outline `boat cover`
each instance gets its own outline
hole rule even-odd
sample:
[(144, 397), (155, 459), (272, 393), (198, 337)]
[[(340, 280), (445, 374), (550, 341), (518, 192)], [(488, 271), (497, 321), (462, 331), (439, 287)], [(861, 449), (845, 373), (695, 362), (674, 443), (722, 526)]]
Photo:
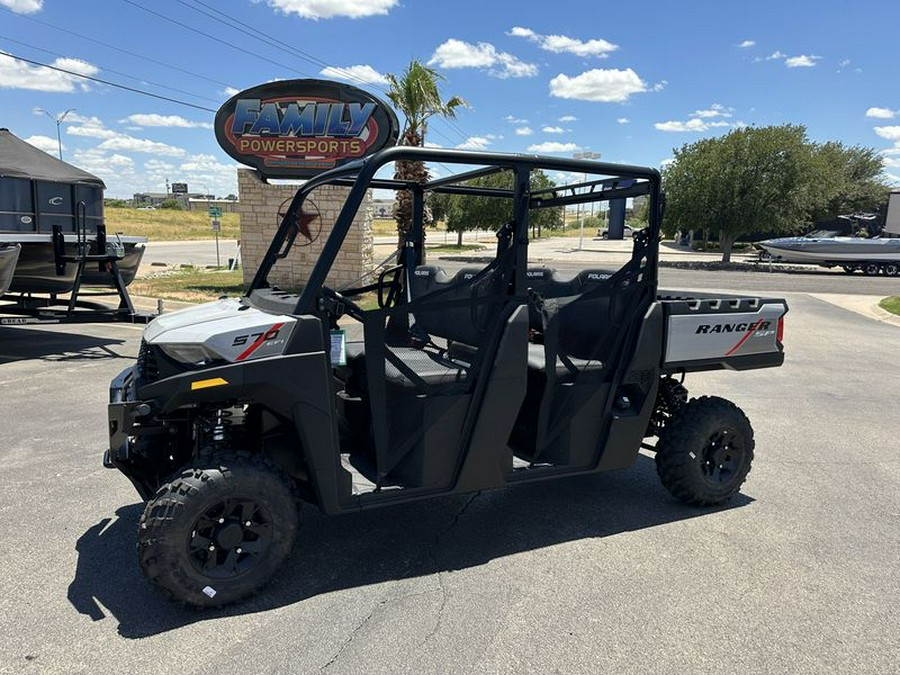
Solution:
[(20, 139), (5, 128), (0, 128), (0, 177), (10, 177), (68, 183), (87, 183), (105, 189), (103, 181), (96, 176), (60, 160)]

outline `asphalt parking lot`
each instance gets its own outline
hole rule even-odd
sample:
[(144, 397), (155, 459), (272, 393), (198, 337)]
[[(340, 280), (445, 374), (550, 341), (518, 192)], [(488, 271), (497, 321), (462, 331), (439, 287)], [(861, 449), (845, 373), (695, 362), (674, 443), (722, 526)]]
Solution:
[(767, 371), (709, 373), (688, 378), (692, 394), (724, 395), (742, 406), (755, 426), (758, 456), (743, 495), (724, 508), (693, 509), (675, 502), (660, 485), (651, 459), (641, 456), (632, 470), (401, 506), (331, 519), (305, 508), (305, 523), (291, 564), (251, 602), (215, 611), (192, 611), (167, 602), (143, 580), (135, 560), (135, 532), (142, 507), (125, 477), (101, 467), (106, 431), (106, 385), (136, 354), (141, 327), (122, 325), (0, 327), (0, 382), (3, 488), (0, 498), (0, 673), (525, 673), (894, 673), (900, 660), (900, 443), (897, 433), (900, 330), (803, 294), (789, 294), (785, 367)]

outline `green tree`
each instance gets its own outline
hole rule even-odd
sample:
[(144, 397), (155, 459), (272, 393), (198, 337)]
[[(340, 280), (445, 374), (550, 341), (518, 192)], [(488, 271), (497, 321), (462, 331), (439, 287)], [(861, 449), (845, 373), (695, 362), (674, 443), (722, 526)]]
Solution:
[[(424, 146), (429, 118), (436, 116), (454, 119), (457, 109), (468, 104), (457, 95), (444, 100), (438, 86), (442, 76), (417, 60), (412, 60), (399, 78), (392, 74), (386, 75), (389, 85), (388, 97), (396, 108), (405, 116), (405, 124), (400, 141), (400, 145), (415, 146)], [(412, 224), (412, 196), (409, 191), (403, 190), (397, 193), (395, 212), (398, 234), (398, 243), (402, 247)], [(397, 161), (394, 179), (424, 183), (428, 181), (428, 173), (423, 161)]]
[(179, 210), (183, 210), (182, 206), (177, 200), (173, 199), (168, 199), (162, 201), (159, 205), (159, 209)]
[(835, 218), (840, 215), (863, 211), (874, 211), (887, 200), (890, 190), (882, 181), (883, 159), (877, 150), (859, 145), (848, 147), (839, 142), (828, 142), (814, 146), (813, 155), (815, 166), (815, 186), (812, 191), (808, 217), (811, 222)]
[[(457, 233), (457, 245), (462, 246), (463, 231), (479, 229), (484, 230), (495, 230), (514, 217), (513, 203), (511, 199), (481, 195), (450, 195), (444, 210), (447, 229)], [(563, 208), (538, 209), (530, 211), (529, 222), (533, 229), (556, 229), (563, 226)], [(466, 186), (513, 190), (513, 174), (509, 170), (467, 181)], [(542, 171), (532, 171), (530, 178), (530, 185), (533, 190), (552, 187), (556, 184)]]
[(733, 244), (739, 235), (757, 231), (783, 231), (795, 228), (806, 220), (813, 197), (815, 166), (812, 146), (807, 140), (804, 126), (784, 125), (761, 128), (747, 127), (734, 130), (722, 137), (697, 141), (675, 151), (674, 161), (664, 170), (663, 183), (667, 195), (666, 220), (666, 233), (671, 234), (680, 229), (706, 229), (718, 233), (723, 261), (729, 262)]

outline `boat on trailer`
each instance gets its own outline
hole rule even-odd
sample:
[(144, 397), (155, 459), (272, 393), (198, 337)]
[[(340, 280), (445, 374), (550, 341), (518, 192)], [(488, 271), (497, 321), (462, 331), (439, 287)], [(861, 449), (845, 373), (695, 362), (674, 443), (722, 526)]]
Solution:
[(790, 263), (815, 264), (829, 268), (840, 267), (850, 274), (859, 270), (868, 275), (884, 274), (890, 276), (900, 276), (900, 190), (890, 194), (884, 228), (881, 236), (868, 238), (864, 237), (836, 236), (832, 233), (817, 231), (802, 237), (788, 237), (767, 240), (755, 243), (771, 260)]
[(826, 267), (841, 267), (848, 272), (859, 270), (871, 275), (881, 273), (891, 276), (900, 276), (900, 238), (815, 237), (788, 237), (768, 240), (756, 243), (775, 261), (806, 264), (816, 264)]
[(125, 288), (136, 275), (147, 238), (107, 234), (103, 214), (103, 182), (100, 178), (56, 158), (23, 141), (6, 129), (0, 129), (0, 283), (0, 295), (8, 293), (3, 299), (17, 301), (23, 305), (32, 302), (34, 294), (50, 296), (44, 303), (55, 303), (58, 295), (70, 294), (73, 308), (81, 287), (91, 287), (117, 291), (125, 305)]

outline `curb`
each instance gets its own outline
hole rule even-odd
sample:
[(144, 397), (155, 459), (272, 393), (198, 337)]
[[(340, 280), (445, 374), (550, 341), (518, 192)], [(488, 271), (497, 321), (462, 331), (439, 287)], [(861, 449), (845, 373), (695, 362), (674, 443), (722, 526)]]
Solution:
[(813, 293), (808, 293), (809, 296), (841, 308), (880, 322), (900, 327), (900, 316), (895, 315), (880, 307), (878, 303), (882, 300), (883, 296), (856, 295)]

